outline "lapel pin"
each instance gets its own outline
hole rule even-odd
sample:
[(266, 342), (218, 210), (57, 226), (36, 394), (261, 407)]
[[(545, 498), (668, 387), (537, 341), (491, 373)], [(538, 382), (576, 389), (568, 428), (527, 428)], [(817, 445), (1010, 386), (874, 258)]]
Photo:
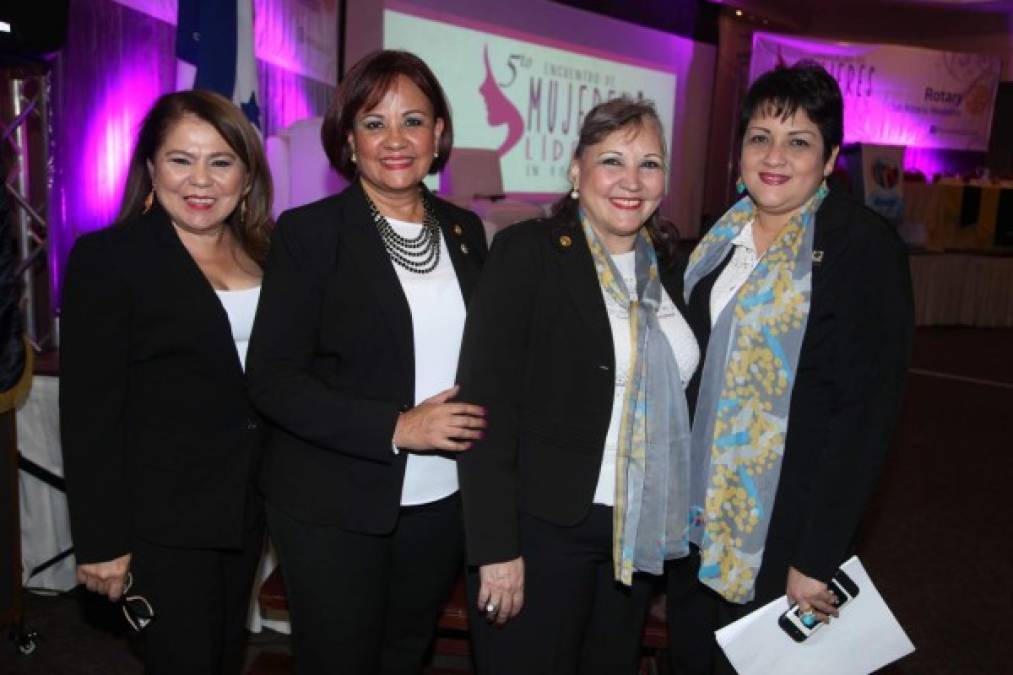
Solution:
[(815, 263), (821, 263), (823, 259), (824, 255), (824, 250), (814, 250), (812, 254), (812, 261)]
[(453, 234), (459, 237), (463, 235), (463, 229), (459, 224), (455, 224), (452, 229)]
[(568, 248), (573, 244), (572, 238), (568, 235), (564, 235), (566, 234), (560, 236), (558, 240), (560, 245), (564, 248)]
[(468, 244), (462, 243), (460, 247), (461, 252), (466, 255), (469, 253), (469, 249), (467, 245)]

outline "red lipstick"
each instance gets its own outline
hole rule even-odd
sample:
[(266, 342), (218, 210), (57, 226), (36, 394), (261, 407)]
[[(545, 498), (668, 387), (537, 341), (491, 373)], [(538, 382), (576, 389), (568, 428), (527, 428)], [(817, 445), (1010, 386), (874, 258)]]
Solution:
[(763, 172), (759, 172), (759, 179), (765, 184), (770, 185), (782, 185), (790, 180), (790, 176), (779, 174)]

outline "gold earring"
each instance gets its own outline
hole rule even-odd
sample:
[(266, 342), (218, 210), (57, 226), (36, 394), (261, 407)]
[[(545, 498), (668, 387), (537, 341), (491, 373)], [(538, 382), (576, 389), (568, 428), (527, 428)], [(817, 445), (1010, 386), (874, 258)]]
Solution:
[(143, 203), (142, 215), (148, 213), (152, 209), (155, 198), (155, 191), (153, 187), (150, 192), (146, 196)]
[(239, 214), (239, 220), (240, 224), (245, 224), (247, 211), (247, 201), (245, 197), (240, 203)]

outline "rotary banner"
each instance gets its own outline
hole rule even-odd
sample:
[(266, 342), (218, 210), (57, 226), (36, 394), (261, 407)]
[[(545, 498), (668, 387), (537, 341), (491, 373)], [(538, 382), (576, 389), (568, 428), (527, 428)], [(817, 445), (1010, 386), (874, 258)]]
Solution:
[(845, 100), (845, 142), (983, 151), (987, 150), (1002, 60), (996, 55), (938, 51), (909, 47), (810, 40), (764, 33), (754, 33), (750, 73), (751, 82), (761, 74), (781, 64), (791, 65), (803, 59), (816, 60), (838, 80)]

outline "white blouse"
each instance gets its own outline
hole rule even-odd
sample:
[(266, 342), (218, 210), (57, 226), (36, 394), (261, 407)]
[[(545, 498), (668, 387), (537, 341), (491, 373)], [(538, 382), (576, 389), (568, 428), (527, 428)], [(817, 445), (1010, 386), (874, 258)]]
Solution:
[(234, 290), (214, 290), (227, 314), (240, 363), (245, 373), (245, 363), (251, 333), (261, 290), (261, 285), (246, 289)]
[[(446, 243), (441, 234), (439, 263), (430, 273), (422, 274), (409, 271), (395, 264), (394, 268), (406, 297), (412, 317), (415, 372), (415, 404), (455, 385), (458, 358), (465, 321), (465, 304)], [(413, 453), (408, 453), (400, 505), (406, 506), (429, 503), (451, 495), (458, 490), (457, 466), (454, 460), (436, 453)], [(387, 218), (391, 226), (401, 237), (412, 238), (419, 236), (423, 225)]]
[[(620, 424), (630, 361), (630, 338), (629, 315), (603, 288), (602, 290), (609, 319), (615, 352), (615, 384), (611, 418), (606, 436), (603, 458), (593, 502), (610, 506), (614, 505), (616, 460)], [(683, 390), (687, 386), (699, 363), (700, 357), (699, 347), (690, 327), (663, 287), (658, 314), (659, 323), (678, 364)], [(636, 298), (635, 251), (611, 256), (613, 261), (632, 297)]]
[(719, 315), (745, 282), (762, 257), (757, 254), (753, 236), (753, 222), (749, 221), (743, 228), (739, 234), (732, 242), (734, 249), (731, 258), (716, 280), (712, 288), (710, 299), (710, 315), (712, 327), (716, 323)]

